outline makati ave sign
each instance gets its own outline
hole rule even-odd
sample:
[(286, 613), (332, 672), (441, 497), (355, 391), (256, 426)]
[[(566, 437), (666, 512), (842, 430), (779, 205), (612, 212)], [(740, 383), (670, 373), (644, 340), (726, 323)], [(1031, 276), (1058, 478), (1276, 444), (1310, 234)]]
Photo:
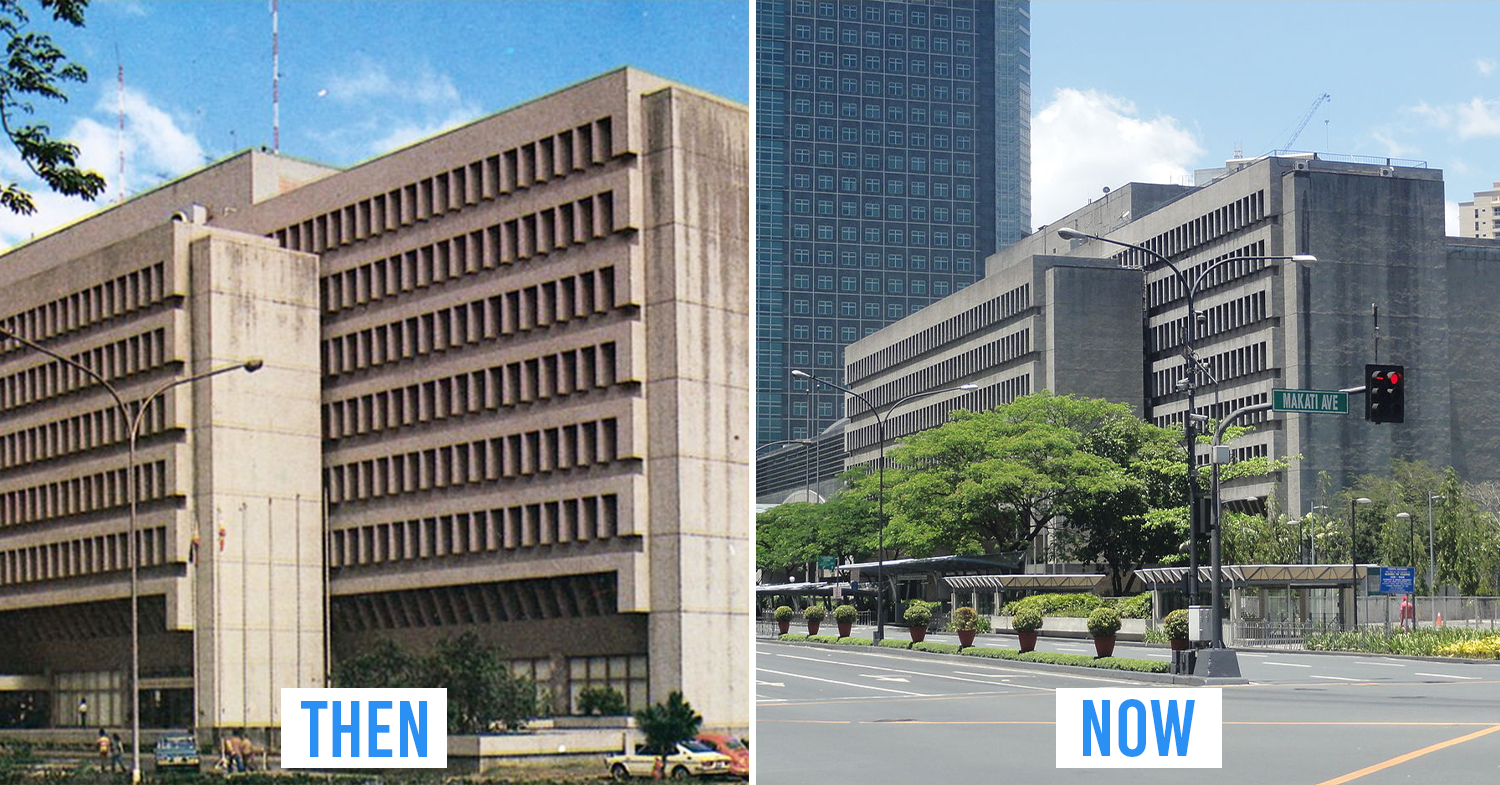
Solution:
[(1297, 389), (1272, 389), (1272, 410), (1278, 412), (1344, 414), (1349, 414), (1349, 393), (1337, 391)]

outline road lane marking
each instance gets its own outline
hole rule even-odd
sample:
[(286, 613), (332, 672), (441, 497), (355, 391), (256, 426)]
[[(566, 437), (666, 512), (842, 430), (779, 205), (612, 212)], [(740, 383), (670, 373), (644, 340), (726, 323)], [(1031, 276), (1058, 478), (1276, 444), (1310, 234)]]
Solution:
[(1476, 739), (1500, 730), (1500, 725), (1495, 725), (1488, 728), (1470, 733), (1460, 737), (1428, 746), (1405, 754), (1323, 782), (1317, 785), (1342, 785), (1365, 776), (1406, 762), (1430, 753), (1452, 746)]
[[(882, 670), (894, 673), (898, 673), (942, 679), (987, 684), (992, 683), (952, 675), (886, 667), (857, 663), (802, 657), (791, 655), (780, 655), (784, 658), (793, 659), (803, 659), (816, 662), (872, 670)], [(1137, 683), (1124, 680), (1056, 673), (1054, 675), (1067, 678), (1130, 684)], [(1050, 691), (1053, 689), (1028, 685), (1014, 685), (1019, 688)], [(994, 666), (995, 671), (1007, 671), (1012, 669)], [(911, 661), (904, 658), (891, 657), (903, 661)], [(886, 656), (870, 653), (866, 656)], [(977, 663), (968, 666), (977, 667)]]
[(1356, 664), (1371, 665), (1386, 667), (1394, 667), (1403, 668), (1408, 666), (1403, 663), (1377, 662), (1366, 661), (1352, 661)]
[(906, 677), (896, 676), (892, 676), (877, 674), (867, 674), (861, 673), (861, 677), (871, 678), (880, 681), (889, 681), (894, 682), (909, 683), (910, 679)]
[(954, 675), (973, 676), (985, 678), (998, 678), (1002, 679), (1017, 678), (1030, 678), (1032, 675), (1012, 674), (997, 674), (975, 673), (958, 671), (954, 671)]
[(1481, 677), (1473, 677), (1431, 673), (1419, 672), (1415, 672), (1414, 675), (1465, 680), (1480, 680)]
[(1265, 658), (1271, 655), (1262, 654), (1258, 654), (1245, 652), (1240, 652), (1240, 656), (1258, 658)]
[(927, 695), (920, 693), (861, 684), (851, 683), (798, 674), (774, 671), (757, 667), (757, 671), (778, 675), (858, 688), (899, 694), (911, 696), (927, 697)]
[(1331, 676), (1315, 675), (1311, 675), (1311, 678), (1329, 679), (1350, 682), (1358, 682), (1365, 681), (1367, 680), (1345, 677)]
[(1292, 663), (1272, 662), (1269, 661), (1262, 664), (1265, 665), (1270, 665), (1288, 667), (1311, 668), (1311, 665), (1299, 664)]
[(764, 686), (785, 687), (785, 682), (772, 682), (757, 680), (756, 682), (757, 686)]

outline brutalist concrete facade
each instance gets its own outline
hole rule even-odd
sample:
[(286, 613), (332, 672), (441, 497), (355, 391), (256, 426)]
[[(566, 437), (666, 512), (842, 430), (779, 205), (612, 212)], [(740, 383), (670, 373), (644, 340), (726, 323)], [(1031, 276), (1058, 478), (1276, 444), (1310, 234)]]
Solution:
[[(171, 205), (194, 203), (208, 258), (179, 297), (183, 310), (203, 316), (183, 330), (197, 344), (216, 347), (243, 324), (217, 304), (220, 281), (241, 279), (254, 295), (306, 305), (312, 321), (271, 320), (294, 337), (257, 339), (310, 351), (296, 390), (248, 387), (263, 405), (285, 405), (285, 427), (312, 427), (302, 453), (255, 443), (223, 453), (230, 438), (208, 433), (196, 467), (203, 489), (175, 503), (201, 507), (199, 558), (215, 554), (225, 531), (222, 572), (198, 581), (199, 617), (172, 629), (196, 630), (199, 669), (178, 669), (233, 695), (298, 652), (275, 634), (266, 655), (238, 671), (205, 659), (200, 642), (209, 636), (233, 649), (237, 625), (276, 628), (305, 613), (326, 624), (333, 663), (383, 638), (422, 648), (467, 631), (500, 645), (521, 672), (539, 680), (561, 712), (588, 686), (615, 686), (637, 707), (680, 689), (714, 727), (748, 726), (749, 393), (748, 126), (744, 107), (624, 68), (341, 172), (251, 152), (173, 185)], [(46, 253), (53, 275), (96, 247), (168, 222), (162, 201), (149, 194), (5, 256), (0, 278)], [(299, 478), (304, 507), (281, 509), (235, 481), (242, 464)], [(260, 584), (235, 572), (234, 536), (273, 530), (276, 536), (252, 541), (272, 565), (288, 560), (300, 569)], [(221, 239), (301, 262), (304, 281), (271, 280), (215, 244)], [(322, 678), (324, 635), (318, 626), (316, 657), (298, 661)], [(49, 604), (20, 602), (27, 619), (48, 619)], [(275, 714), (232, 719), (231, 725), (275, 725)], [(305, 525), (316, 535), (310, 547), (287, 535)], [(200, 705), (199, 724), (216, 724), (218, 715)], [(224, 400), (222, 412), (233, 418), (244, 401)], [(20, 664), (4, 661), (0, 671), (31, 674)]]
[[(1199, 322), (1195, 352), (1213, 375), (1196, 399), (1198, 412), (1218, 419), (1246, 405), (1268, 402), (1271, 388), (1336, 389), (1361, 385), (1364, 363), (1377, 361), (1371, 306), (1379, 306), (1379, 361), (1405, 364), (1410, 379), (1404, 424), (1374, 425), (1362, 419), (1362, 399), (1353, 397), (1350, 416), (1294, 414), (1250, 417), (1254, 432), (1235, 442), (1235, 456), (1299, 457), (1282, 476), (1232, 487), (1233, 496), (1275, 497), (1282, 509), (1297, 516), (1318, 502), (1318, 474), (1327, 472), (1335, 490), (1360, 473), (1384, 471), (1396, 456), (1456, 467), (1469, 480), (1500, 479), (1500, 471), (1489, 457), (1500, 438), (1500, 390), (1495, 389), (1494, 336), (1500, 320), (1490, 303), (1500, 294), (1500, 242), (1444, 237), (1442, 176), (1438, 170), (1348, 163), (1301, 156), (1242, 162), (1206, 185), (1194, 187), (1129, 184), (1054, 224), (1151, 248), (1176, 262), (1191, 281), (1208, 265), (1233, 256), (1316, 255), (1318, 263), (1304, 266), (1232, 261), (1208, 276), (1195, 299)], [(1039, 389), (1101, 397), (1130, 404), (1159, 425), (1182, 421), (1187, 397), (1175, 387), (1184, 374), (1185, 293), (1170, 270), (1158, 265), (1142, 273), (1146, 255), (1097, 241), (1064, 241), (1049, 227), (988, 259), (989, 276), (975, 285), (850, 347), (848, 371), (858, 390), (884, 402), (912, 392), (976, 383), (983, 389), (962, 397), (922, 399), (892, 418), (891, 438), (940, 423), (950, 409), (987, 407)], [(873, 422), (851, 403), (850, 463), (873, 460)]]

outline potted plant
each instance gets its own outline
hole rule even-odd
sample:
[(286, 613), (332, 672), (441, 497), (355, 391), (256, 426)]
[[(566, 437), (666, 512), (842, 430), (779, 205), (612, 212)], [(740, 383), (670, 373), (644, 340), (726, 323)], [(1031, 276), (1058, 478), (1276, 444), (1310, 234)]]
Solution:
[(1043, 624), (1043, 617), (1040, 611), (1034, 607), (1023, 607), (1015, 612), (1012, 618), (1012, 626), (1017, 634), (1021, 653), (1035, 650), (1039, 630)]
[(922, 642), (925, 638), (927, 626), (931, 619), (931, 609), (923, 602), (915, 602), (904, 612), (903, 617), (909, 628), (913, 642)]
[(852, 626), (857, 617), (857, 610), (854, 606), (847, 604), (842, 604), (835, 607), (833, 614), (837, 624), (840, 637), (847, 637), (851, 636)]
[(1169, 639), (1171, 650), (1188, 650), (1189, 620), (1187, 609), (1177, 609), (1168, 613), (1163, 622), (1163, 629)]
[(774, 612), (774, 617), (778, 624), (779, 628), (780, 634), (787, 634), (789, 631), (789, 626), (794, 613), (793, 609), (789, 606), (783, 605), (776, 608)]
[(821, 621), (826, 617), (826, 610), (821, 604), (813, 604), (804, 609), (803, 615), (807, 623), (809, 636), (817, 634)]
[(1121, 619), (1119, 613), (1114, 608), (1102, 606), (1091, 612), (1086, 621), (1087, 627), (1094, 640), (1097, 657), (1107, 657), (1113, 655), (1116, 639), (1116, 634), (1121, 626)]
[(965, 606), (957, 608), (953, 611), (951, 621), (956, 630), (960, 643), (961, 648), (972, 646), (980, 625), (980, 616), (974, 608)]

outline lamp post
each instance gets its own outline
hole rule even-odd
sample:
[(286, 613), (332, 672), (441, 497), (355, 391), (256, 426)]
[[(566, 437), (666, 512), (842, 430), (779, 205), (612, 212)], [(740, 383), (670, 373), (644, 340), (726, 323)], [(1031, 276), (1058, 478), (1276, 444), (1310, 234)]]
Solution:
[(1429, 567), (1428, 582), (1430, 595), (1435, 595), (1436, 581), (1436, 572), (1433, 515), (1433, 501), (1446, 498), (1442, 495), (1429, 493), (1427, 498), (1429, 529)]
[[(1317, 564), (1316, 553), (1317, 528), (1320, 522), (1316, 517), (1313, 521), (1313, 531), (1309, 538), (1310, 552), (1310, 564)], [(1326, 505), (1315, 505), (1309, 512), (1308, 516), (1312, 517), (1320, 510), (1325, 511), (1330, 508)]]
[(884, 542), (883, 538), (885, 522), (883, 509), (884, 489), (884, 457), (885, 423), (893, 411), (904, 402), (918, 398), (950, 392), (975, 390), (979, 386), (975, 384), (966, 384), (953, 388), (913, 393), (898, 399), (889, 406), (884, 417), (866, 397), (850, 389), (799, 370), (791, 370), (792, 375), (808, 379), (841, 391), (859, 400), (876, 420), (879, 457), (877, 465), (878, 483), (877, 510), (878, 528), (877, 561), (877, 628), (874, 639), (877, 643), (884, 639), (883, 593)]
[(1351, 542), (1351, 609), (1352, 631), (1357, 631), (1358, 619), (1358, 592), (1359, 584), (1357, 568), (1356, 504), (1371, 504), (1371, 499), (1360, 497), (1351, 500), (1351, 510), (1349, 519)]
[(150, 405), (170, 389), (240, 369), (252, 373), (263, 367), (263, 360), (253, 359), (174, 380), (155, 389), (143, 399), (135, 403), (134, 413), (124, 400), (118, 388), (92, 369), (0, 326), (0, 338), (7, 338), (45, 355), (86, 375), (100, 385), (112, 398), (123, 422), (127, 425), (127, 496), (129, 508), (129, 524), (127, 557), (130, 563), (131, 678), (131, 713), (132, 783), (141, 780), (139, 698), (140, 656), (139, 603), (138, 482), (136, 467), (136, 456), (139, 433)]
[(1288, 521), (1288, 525), (1298, 525), (1297, 560), (1297, 564), (1304, 564), (1306, 557), (1304, 547), (1304, 542), (1307, 538), (1306, 527), (1308, 522), (1305, 517), (1293, 519)]
[[(1071, 228), (1057, 229), (1058, 236), (1065, 240), (1090, 239), (1136, 250), (1167, 266), (1177, 278), (1184, 291), (1187, 312), (1183, 339), (1186, 374), (1177, 384), (1188, 395), (1183, 419), (1187, 475), (1187, 496), (1190, 536), (1189, 592), (1196, 601), (1197, 589), (1196, 539), (1198, 534), (1196, 435), (1196, 419), (1208, 420), (1196, 412), (1195, 392), (1199, 361), (1195, 354), (1197, 312), (1195, 302), (1197, 292), (1210, 273), (1227, 263), (1251, 261), (1291, 261), (1301, 264), (1317, 262), (1316, 256), (1303, 254), (1280, 256), (1233, 256), (1204, 265), (1191, 282), (1185, 273), (1167, 257), (1144, 246), (1080, 232)], [(1223, 649), (1222, 630), (1223, 616), (1219, 526), (1214, 526), (1211, 532), (1211, 594), (1213, 638), (1210, 648)], [(1231, 663), (1227, 657), (1222, 667), (1228, 672)], [(1237, 663), (1233, 663), (1233, 675), (1238, 675)]]

